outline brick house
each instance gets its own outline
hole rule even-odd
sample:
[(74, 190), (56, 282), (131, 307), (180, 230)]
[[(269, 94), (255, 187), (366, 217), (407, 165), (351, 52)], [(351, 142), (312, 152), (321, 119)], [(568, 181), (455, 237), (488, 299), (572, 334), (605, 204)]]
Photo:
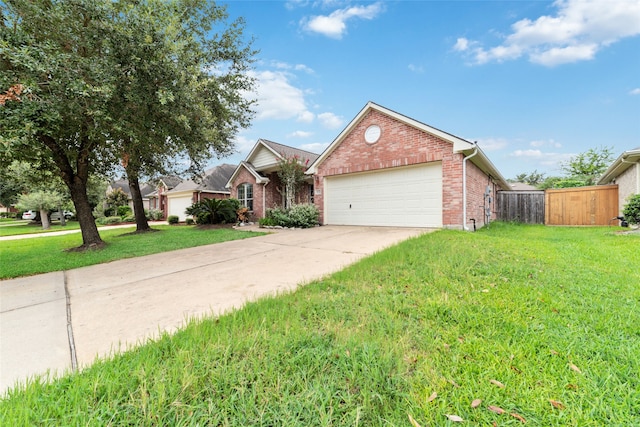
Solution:
[[(252, 212), (252, 217), (256, 219), (264, 217), (267, 209), (277, 207), (282, 207), (284, 203), (284, 197), (281, 183), (277, 173), (280, 162), (290, 158), (297, 158), (303, 165), (309, 165), (317, 159), (318, 155), (310, 152), (263, 139), (259, 139), (245, 159), (237, 167), (227, 182), (226, 187), (230, 192), (232, 198), (236, 198)], [(296, 203), (311, 203), (313, 194), (313, 177), (309, 177), (306, 184), (298, 191)]]
[(226, 164), (221, 164), (206, 171), (202, 177), (196, 180), (188, 179), (184, 180), (171, 189), (166, 192), (167, 210), (167, 216), (173, 215), (178, 216), (180, 221), (185, 221), (187, 216), (185, 210), (194, 203), (198, 202), (204, 199), (224, 199), (230, 197), (230, 192), (225, 186), (229, 178), (236, 168), (236, 165)]
[(619, 214), (622, 215), (622, 211), (627, 203), (627, 198), (635, 194), (640, 194), (640, 147), (624, 152), (614, 161), (597, 182), (598, 185), (618, 184), (618, 198)]
[(169, 191), (182, 182), (182, 178), (175, 176), (162, 176), (155, 180), (155, 190), (148, 195), (149, 199), (149, 208), (159, 210), (163, 212), (163, 218), (167, 219), (168, 213), (168, 204), (167, 195)]
[(313, 178), (314, 200), (321, 213), (321, 224), (463, 228), (468, 230), (473, 224), (473, 219), (479, 227), (495, 217), (494, 201), (498, 190), (509, 190), (510, 186), (480, 148), (475, 144), (373, 103), (369, 102), (306, 171)]

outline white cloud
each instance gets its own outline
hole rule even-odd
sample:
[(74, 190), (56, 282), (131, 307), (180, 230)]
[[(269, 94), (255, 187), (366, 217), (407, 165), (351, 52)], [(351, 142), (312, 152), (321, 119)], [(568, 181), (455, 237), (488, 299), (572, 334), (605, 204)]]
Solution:
[(355, 6), (337, 10), (328, 15), (318, 15), (310, 18), (306, 18), (301, 21), (302, 26), (305, 30), (321, 34), (331, 38), (341, 39), (347, 31), (347, 21), (356, 18), (370, 20), (375, 18), (383, 9), (381, 1), (365, 6)]
[(235, 148), (234, 152), (242, 154), (247, 154), (255, 144), (257, 142), (242, 135), (238, 135), (234, 141)]
[(640, 95), (640, 88), (636, 88), (632, 90), (628, 93), (631, 95)]
[(295, 131), (287, 135), (288, 137), (293, 138), (307, 138), (313, 135), (313, 133), (312, 132), (304, 131)]
[(537, 149), (529, 149), (525, 150), (516, 150), (509, 154), (509, 157), (517, 158), (523, 160), (529, 164), (548, 169), (559, 169), (563, 162), (568, 161), (574, 154), (547, 152)]
[(318, 118), (321, 122), (324, 127), (328, 129), (337, 129), (342, 126), (344, 122), (343, 118), (340, 117), (334, 114), (329, 112), (318, 114)]
[(640, 35), (640, 2), (635, 0), (556, 0), (553, 5), (558, 9), (555, 16), (542, 16), (533, 21), (529, 19), (522, 19), (511, 26), (512, 32), (506, 37), (501, 45), (486, 49), (479, 46), (478, 42), (468, 40), (464, 38), (458, 38), (453, 49), (471, 55), (474, 62), (480, 64), (495, 61), (499, 62), (516, 59), (525, 56), (532, 62), (546, 66), (555, 66), (561, 64), (593, 59), (599, 50), (623, 38)]
[(424, 67), (422, 66), (418, 66), (413, 64), (409, 64), (408, 67), (409, 70), (416, 73), (423, 73), (424, 71)]
[(548, 139), (550, 140), (535, 140), (530, 142), (530, 146), (533, 147), (537, 148), (542, 147), (546, 147), (544, 146), (555, 148), (561, 148), (562, 146), (563, 145), (557, 142), (552, 139)]
[(256, 78), (257, 116), (257, 120), (270, 119), (289, 119), (294, 118), (303, 122), (308, 122), (313, 121), (315, 115), (307, 109), (303, 90), (294, 86), (290, 81), (290, 75), (281, 71), (274, 71), (264, 70), (252, 72), (252, 76)]
[(470, 43), (468, 39), (464, 38), (458, 38), (455, 45), (454, 45), (453, 49), (457, 51), (465, 51), (470, 48)]

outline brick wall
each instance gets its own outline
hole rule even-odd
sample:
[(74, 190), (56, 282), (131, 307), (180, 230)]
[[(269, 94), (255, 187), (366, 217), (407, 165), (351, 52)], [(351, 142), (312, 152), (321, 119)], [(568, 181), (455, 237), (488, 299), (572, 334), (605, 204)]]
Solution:
[[(315, 203), (321, 212), (321, 222), (323, 222), (324, 193), (323, 182), (324, 177), (343, 174), (384, 169), (394, 167), (441, 161), (443, 174), (443, 227), (460, 228), (463, 222), (462, 195), (462, 154), (454, 154), (452, 144), (435, 136), (415, 128), (377, 111), (372, 110), (358, 123), (337, 148), (319, 165), (317, 175), (313, 178), (316, 191)], [(482, 199), (487, 180), (486, 175), (468, 160), (467, 165), (468, 184), (473, 191), (467, 202), (468, 216), (472, 211), (476, 216), (478, 211), (475, 207)], [(381, 128), (381, 138), (374, 144), (367, 144), (364, 139), (364, 132), (373, 123)]]
[[(495, 205), (498, 188), (492, 183), (484, 172), (469, 160), (466, 165), (467, 179), (466, 177), (467, 189), (467, 226), (472, 229), (473, 223), (469, 220), (473, 217), (476, 221), (476, 225), (478, 228), (486, 225), (485, 209), (485, 205), (491, 209), (491, 220), (496, 219), (497, 215)], [(486, 186), (490, 186), (490, 194), (491, 202), (485, 199)]]
[(264, 216), (263, 207), (263, 200), (264, 184), (257, 184), (254, 175), (247, 170), (246, 168), (242, 167), (235, 178), (230, 189), (232, 198), (238, 198), (237, 189), (238, 186), (244, 183), (249, 183), (253, 185), (253, 211), (252, 216), (255, 218), (260, 218)]

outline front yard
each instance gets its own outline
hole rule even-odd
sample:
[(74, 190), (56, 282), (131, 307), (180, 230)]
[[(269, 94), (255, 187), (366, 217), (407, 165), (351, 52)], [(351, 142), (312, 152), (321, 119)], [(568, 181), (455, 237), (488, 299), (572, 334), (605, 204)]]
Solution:
[(413, 239), (368, 258), (340, 272), (285, 295), (261, 300), (231, 314), (190, 324), (186, 329), (47, 385), (35, 382), (0, 401), (0, 416), (7, 425), (71, 425), (356, 426), (410, 426), (459, 425), (501, 425), (570, 426), (640, 425), (640, 236), (616, 234), (617, 228), (568, 228), (495, 224), (478, 232), (439, 231)]
[(231, 229), (206, 230), (193, 226), (177, 226), (153, 225), (154, 232), (132, 235), (135, 225), (128, 228), (100, 230), (101, 237), (108, 244), (105, 248), (97, 251), (71, 252), (64, 251), (79, 246), (82, 242), (81, 233), (4, 241), (0, 242), (0, 279), (4, 279), (82, 267), (122, 259), (186, 248), (257, 236), (263, 234)]

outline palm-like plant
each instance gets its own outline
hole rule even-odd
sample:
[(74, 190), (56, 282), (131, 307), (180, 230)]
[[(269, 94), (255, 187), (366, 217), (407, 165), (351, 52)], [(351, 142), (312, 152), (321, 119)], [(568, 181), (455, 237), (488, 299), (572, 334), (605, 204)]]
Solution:
[(235, 222), (237, 218), (234, 206), (229, 199), (205, 199), (195, 203), (186, 209), (185, 214), (193, 216), (198, 224), (206, 224), (229, 223)]

